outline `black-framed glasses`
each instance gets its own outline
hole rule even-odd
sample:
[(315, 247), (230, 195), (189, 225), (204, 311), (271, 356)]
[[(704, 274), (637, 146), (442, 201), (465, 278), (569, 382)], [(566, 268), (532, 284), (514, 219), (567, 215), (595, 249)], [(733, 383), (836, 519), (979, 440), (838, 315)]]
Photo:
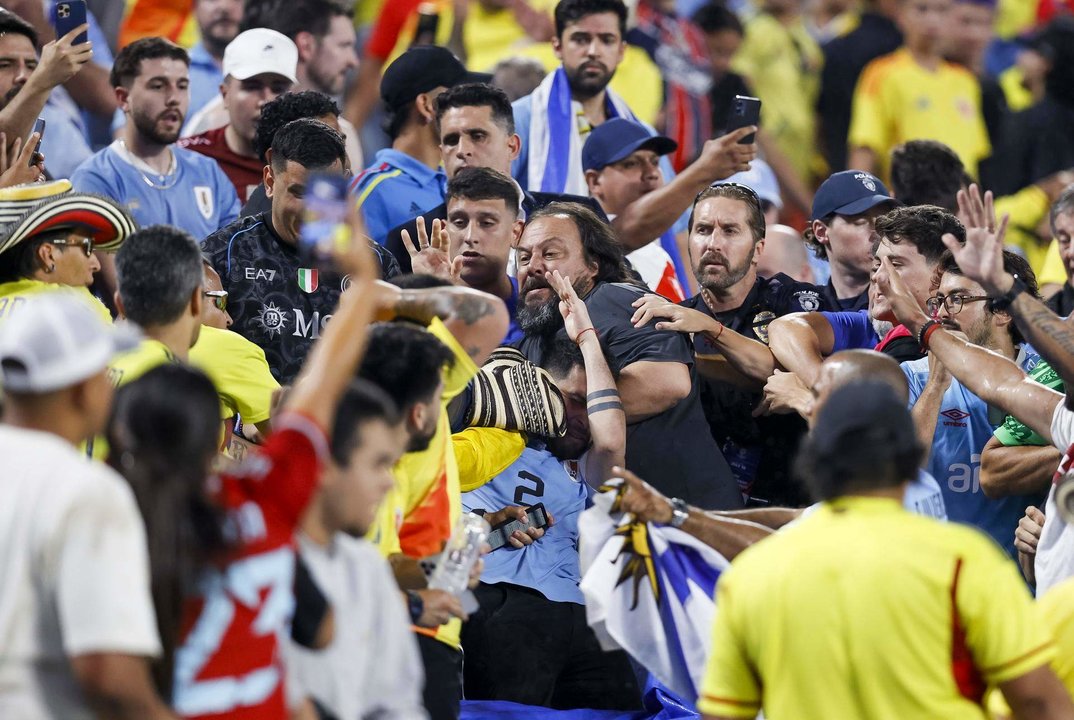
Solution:
[(93, 239), (85, 237), (78, 241), (74, 241), (67, 239), (56, 239), (50, 241), (50, 244), (67, 247), (81, 247), (87, 258), (91, 257), (93, 254)]
[(212, 299), (212, 301), (216, 308), (222, 312), (226, 311), (228, 299), (228, 292), (224, 290), (213, 290), (211, 291), (203, 291), (203, 295)]
[(761, 209), (762, 205), (761, 200), (754, 189), (746, 185), (735, 182), (730, 182), (718, 181), (699, 192), (695, 198), (694, 205), (711, 191), (717, 188), (724, 187), (734, 188), (741, 191), (747, 195), (752, 203)]
[(990, 299), (988, 296), (972, 296), (963, 294), (947, 295), (938, 294), (927, 299), (926, 304), (927, 309), (930, 315), (934, 316), (938, 315), (941, 305), (945, 308), (950, 316), (959, 313), (966, 303), (978, 302)]

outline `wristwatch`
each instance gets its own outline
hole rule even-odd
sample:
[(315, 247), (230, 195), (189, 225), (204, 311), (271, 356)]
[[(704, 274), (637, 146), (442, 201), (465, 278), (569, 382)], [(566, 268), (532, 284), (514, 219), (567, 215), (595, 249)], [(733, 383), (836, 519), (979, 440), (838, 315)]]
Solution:
[(672, 517), (669, 525), (674, 528), (681, 528), (689, 516), (689, 506), (683, 499), (677, 498), (672, 498), (668, 501), (672, 509)]
[(1015, 274), (1012, 286), (1006, 293), (991, 300), (991, 309), (994, 311), (1007, 311), (1017, 296), (1028, 289), (1018, 276)]

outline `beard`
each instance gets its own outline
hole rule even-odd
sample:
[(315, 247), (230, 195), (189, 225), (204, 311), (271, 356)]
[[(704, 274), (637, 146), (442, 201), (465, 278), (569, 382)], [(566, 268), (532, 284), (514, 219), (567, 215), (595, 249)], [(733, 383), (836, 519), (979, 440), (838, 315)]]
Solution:
[(159, 128), (161, 117), (169, 111), (160, 114), (155, 117), (149, 117), (147, 113), (140, 111), (133, 111), (131, 117), (137, 131), (144, 137), (159, 145), (171, 145), (178, 140), (182, 126), (182, 117), (174, 131), (165, 131)]
[(729, 261), (724, 257), (711, 253), (702, 254), (694, 275), (701, 286), (713, 293), (720, 293), (737, 284), (747, 275), (752, 264), (755, 252), (751, 251), (743, 263), (738, 266), (731, 266)]
[(419, 452), (427, 450), (436, 434), (437, 425), (435, 423), (430, 431), (423, 431), (411, 436), (406, 447), (406, 453)]
[(227, 46), (238, 35), (238, 24), (228, 18), (217, 18), (209, 23), (202, 31), (202, 43), (211, 54), (222, 55)]
[(520, 327), (526, 335), (537, 335), (546, 336), (551, 335), (564, 325), (558, 309), (559, 298), (554, 295), (545, 302), (532, 307), (521, 301), (516, 310), (516, 318)]
[[(602, 63), (595, 61), (588, 61), (572, 71), (565, 70), (573, 98), (579, 100), (584, 100), (594, 97), (604, 90), (610, 82), (614, 73)], [(595, 68), (599, 70), (598, 74), (593, 75), (585, 73), (584, 70)]]
[(894, 324), (888, 321), (875, 319), (871, 319), (871, 323), (878, 338), (882, 339), (894, 328)]
[(342, 94), (345, 77), (339, 73), (331, 75), (323, 71), (316, 63), (316, 57), (313, 62), (307, 63), (306, 70), (309, 83), (315, 90), (332, 97)]

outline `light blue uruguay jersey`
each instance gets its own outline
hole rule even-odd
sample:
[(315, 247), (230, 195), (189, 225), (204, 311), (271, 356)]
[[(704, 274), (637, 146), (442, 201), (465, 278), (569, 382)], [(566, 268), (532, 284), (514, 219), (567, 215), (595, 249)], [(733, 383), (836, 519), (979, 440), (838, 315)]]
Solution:
[(590, 490), (581, 474), (581, 462), (561, 461), (541, 445), (530, 444), (513, 464), (486, 484), (461, 496), (464, 510), (482, 509), (493, 512), (511, 505), (533, 505), (542, 502), (555, 521), (539, 541), (521, 549), (506, 545), (486, 555), (482, 581), (491, 584), (505, 582), (537, 590), (551, 601), (584, 604), (584, 597), (578, 586), (580, 581), (580, 564), (578, 552), (578, 518), (586, 508)]
[(84, 161), (70, 178), (75, 190), (100, 194), (114, 199), (127, 208), (140, 227), (155, 224), (170, 224), (185, 230), (199, 241), (237, 218), (240, 205), (233, 185), (213, 159), (192, 151), (172, 146), (175, 159), (175, 170), (170, 175), (160, 176), (128, 153), (119, 140)]
[[(1027, 505), (1039, 506), (1045, 495), (1018, 495), (995, 499), (987, 498), (980, 486), (981, 454), (985, 445), (1004, 418), (1004, 414), (994, 409), (990, 410), (986, 403), (954, 379), (943, 396), (926, 470), (939, 482), (949, 520), (975, 526), (989, 535), (1012, 557), (1017, 556), (1013, 544), (1014, 533)], [(920, 395), (928, 379), (928, 357), (920, 360), (905, 362), (901, 366), (909, 382), (911, 408)], [(1016, 360), (1027, 373), (1037, 364), (1040, 356), (1024, 345)]]

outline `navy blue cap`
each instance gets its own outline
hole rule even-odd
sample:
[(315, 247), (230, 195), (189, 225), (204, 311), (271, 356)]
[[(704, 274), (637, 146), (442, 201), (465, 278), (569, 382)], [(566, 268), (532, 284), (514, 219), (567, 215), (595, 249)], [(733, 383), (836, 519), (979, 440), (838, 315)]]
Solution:
[(820, 186), (814, 197), (811, 219), (821, 219), (832, 214), (848, 216), (861, 214), (882, 203), (896, 204), (884, 184), (875, 176), (867, 172), (855, 170), (848, 170), (833, 174)]
[(613, 118), (592, 130), (582, 149), (582, 170), (597, 170), (624, 159), (639, 149), (649, 149), (661, 156), (674, 152), (678, 146), (676, 142), (664, 136), (654, 135), (641, 123), (623, 118)]
[(820, 454), (838, 454), (852, 435), (867, 429), (880, 429), (888, 434), (888, 444), (897, 451), (911, 449), (917, 442), (913, 421), (905, 402), (898, 397), (895, 391), (889, 384), (874, 380), (863, 380), (853, 382), (833, 390), (818, 411), (811, 432), (811, 441)]

